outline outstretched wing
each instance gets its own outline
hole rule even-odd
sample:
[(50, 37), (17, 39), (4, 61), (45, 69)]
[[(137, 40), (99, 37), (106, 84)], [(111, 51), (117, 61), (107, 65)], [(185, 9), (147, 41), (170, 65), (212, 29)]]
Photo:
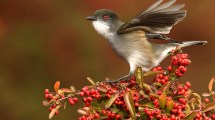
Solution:
[(144, 11), (131, 20), (120, 27), (118, 31), (118, 34), (120, 34), (137, 30), (142, 30), (146, 32), (158, 34), (168, 34), (173, 26), (183, 19), (186, 15), (186, 10), (180, 10), (186, 5), (182, 4), (180, 4), (172, 5), (177, 1), (175, 0), (171, 0), (165, 3), (162, 3), (163, 0), (158, 0), (157, 2), (152, 5)]

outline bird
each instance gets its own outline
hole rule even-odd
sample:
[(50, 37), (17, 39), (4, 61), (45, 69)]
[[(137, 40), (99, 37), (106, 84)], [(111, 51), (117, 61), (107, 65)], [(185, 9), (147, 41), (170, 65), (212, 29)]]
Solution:
[[(118, 81), (128, 78), (133, 75), (138, 67), (141, 67), (143, 72), (149, 71), (154, 67), (158, 66), (168, 55), (169, 52), (174, 49), (178, 46), (182, 48), (185, 47), (195, 45), (205, 45), (208, 41), (181, 41), (175, 40), (166, 36), (166, 34), (169, 34), (172, 27), (185, 18), (186, 14), (186, 10), (182, 9), (186, 5), (181, 3), (179, 4), (175, 4), (176, 0), (170, 0), (164, 3), (163, 0), (158, 0), (145, 10), (127, 22), (122, 22), (114, 11), (107, 9), (100, 9), (95, 11), (93, 15), (86, 17), (86, 21), (87, 20), (91, 21), (93, 26), (97, 32), (105, 38), (109, 42), (111, 47), (116, 53), (120, 57), (126, 61), (130, 65), (130, 70), (128, 74), (122, 77), (117, 80)], [(163, 41), (169, 41), (164, 44), (159, 44), (153, 41), (157, 39)]]

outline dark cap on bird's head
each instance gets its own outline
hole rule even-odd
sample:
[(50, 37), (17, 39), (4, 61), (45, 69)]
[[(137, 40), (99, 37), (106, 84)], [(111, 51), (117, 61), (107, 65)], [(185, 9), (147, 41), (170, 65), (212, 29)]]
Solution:
[(86, 20), (95, 21), (99, 20), (104, 21), (108, 21), (112, 20), (110, 21), (117, 20), (118, 20), (118, 17), (114, 11), (106, 9), (100, 9), (96, 11), (95, 11), (93, 15), (91, 16), (86, 17)]

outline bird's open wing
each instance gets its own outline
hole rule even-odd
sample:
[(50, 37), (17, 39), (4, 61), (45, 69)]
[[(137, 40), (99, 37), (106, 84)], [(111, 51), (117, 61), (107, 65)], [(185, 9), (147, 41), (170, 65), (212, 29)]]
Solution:
[(157, 2), (152, 5), (144, 11), (131, 20), (120, 27), (118, 31), (118, 34), (120, 34), (137, 30), (142, 30), (146, 32), (157, 34), (168, 34), (173, 26), (183, 19), (186, 15), (186, 10), (181, 10), (184, 6), (184, 4), (178, 4), (172, 5), (177, 1), (175, 0), (171, 0), (167, 2), (163, 3), (161, 2), (164, 0), (158, 0)]

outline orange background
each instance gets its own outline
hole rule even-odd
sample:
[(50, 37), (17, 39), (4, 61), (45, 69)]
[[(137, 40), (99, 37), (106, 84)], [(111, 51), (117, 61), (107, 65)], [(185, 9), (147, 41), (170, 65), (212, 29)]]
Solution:
[[(83, 86), (88, 84), (85, 79), (88, 75), (98, 82), (106, 77), (117, 78), (129, 72), (129, 65), (115, 55), (106, 41), (99, 35), (94, 30), (90, 22), (85, 20), (85, 17), (92, 14), (96, 10), (102, 8), (107, 8), (116, 11), (122, 20), (126, 21), (140, 12), (156, 0), (138, 0), (134, 1), (124, 0), (43, 0), (0, 0), (0, 89), (1, 93), (0, 102), (0, 120), (44, 120), (48, 119), (48, 108), (42, 106), (43, 94), (45, 88), (51, 88), (56, 80), (60, 80), (64, 88), (74, 84), (79, 89)], [(186, 3), (186, 8), (188, 11), (187, 17), (173, 28), (169, 37), (179, 40), (207, 40), (209, 43), (205, 46), (194, 46), (184, 49), (184, 52), (189, 53), (192, 63), (188, 68), (187, 73), (181, 78), (179, 82), (191, 81), (193, 90), (201, 93), (208, 90), (207, 87), (209, 81), (215, 73), (215, 50), (214, 46), (215, 42), (215, 20), (214, 7), (215, 1), (211, 0), (181, 0), (177, 3)], [(61, 110), (59, 116), (53, 118), (53, 120), (60, 120), (77, 119), (78, 115), (76, 111), (77, 107), (83, 105), (80, 103), (73, 107), (68, 106), (66, 110)], [(160, 65), (164, 66), (168, 64), (169, 59), (167, 59)]]

